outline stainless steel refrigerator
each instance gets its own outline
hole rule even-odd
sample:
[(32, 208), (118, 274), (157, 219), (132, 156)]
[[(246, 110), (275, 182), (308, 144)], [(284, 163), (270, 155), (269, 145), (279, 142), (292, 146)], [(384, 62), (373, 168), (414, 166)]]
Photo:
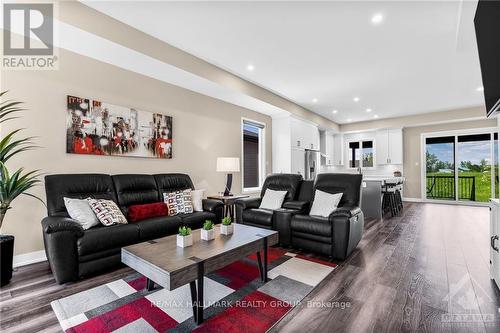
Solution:
[(305, 168), (304, 179), (307, 180), (314, 180), (319, 171), (320, 165), (320, 151), (314, 150), (305, 149)]

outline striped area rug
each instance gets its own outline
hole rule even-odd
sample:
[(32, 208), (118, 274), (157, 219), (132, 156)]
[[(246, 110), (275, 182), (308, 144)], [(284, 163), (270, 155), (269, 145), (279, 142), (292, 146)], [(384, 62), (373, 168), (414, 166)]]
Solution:
[(260, 281), (256, 255), (250, 256), (206, 276), (204, 280), (205, 300), (204, 323), (198, 326), (193, 322), (189, 283), (171, 292), (160, 288), (150, 291), (145, 290), (146, 278), (137, 274), (54, 301), (50, 303), (64, 332), (190, 332), (265, 332), (295, 306), (336, 267), (335, 263), (315, 259), (279, 248), (270, 248), (268, 257), (269, 265), (269, 280), (266, 284)]

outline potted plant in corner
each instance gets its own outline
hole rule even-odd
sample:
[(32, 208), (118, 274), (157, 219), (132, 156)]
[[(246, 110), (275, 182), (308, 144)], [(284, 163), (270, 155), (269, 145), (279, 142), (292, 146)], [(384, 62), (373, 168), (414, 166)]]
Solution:
[(233, 227), (231, 218), (226, 216), (222, 220), (221, 230), (221, 234), (228, 235), (232, 234), (233, 232)]
[[(7, 212), (11, 207), (12, 201), (21, 195), (30, 196), (44, 202), (35, 195), (25, 192), (40, 183), (38, 170), (25, 172), (23, 168), (19, 168), (13, 172), (9, 172), (6, 163), (9, 159), (25, 151), (36, 148), (31, 141), (32, 137), (18, 138), (15, 136), (23, 129), (16, 129), (0, 137), (0, 231)], [(5, 235), (0, 233), (0, 242), (1, 286), (8, 284), (12, 276), (14, 245), (14, 236), (10, 235)], [(7, 121), (17, 118), (16, 113), (24, 110), (20, 108), (21, 102), (3, 99), (6, 92), (0, 92), (0, 97), (2, 100), (0, 103), (0, 126)]]
[(210, 220), (206, 220), (203, 225), (201, 232), (201, 239), (206, 240), (211, 240), (215, 239), (215, 231), (213, 222)]
[(190, 246), (192, 246), (193, 242), (193, 240), (191, 232), (191, 228), (184, 226), (183, 226), (179, 228), (179, 232), (177, 236), (177, 246), (180, 247), (184, 248)]

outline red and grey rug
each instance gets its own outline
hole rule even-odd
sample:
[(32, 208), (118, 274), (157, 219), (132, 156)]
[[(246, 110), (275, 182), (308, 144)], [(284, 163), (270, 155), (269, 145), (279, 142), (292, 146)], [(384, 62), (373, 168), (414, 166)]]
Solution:
[(206, 276), (204, 280), (205, 300), (204, 323), (197, 327), (193, 320), (189, 284), (170, 292), (160, 288), (149, 292), (145, 290), (145, 278), (137, 274), (54, 301), (51, 304), (62, 328), (66, 332), (189, 332), (265, 332), (295, 306), (336, 267), (335, 263), (314, 259), (279, 248), (270, 248), (268, 257), (269, 265), (269, 280), (266, 284), (260, 281), (255, 254)]

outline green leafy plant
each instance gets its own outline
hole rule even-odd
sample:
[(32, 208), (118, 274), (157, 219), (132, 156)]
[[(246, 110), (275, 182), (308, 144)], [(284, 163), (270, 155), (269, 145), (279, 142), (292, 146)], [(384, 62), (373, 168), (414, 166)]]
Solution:
[(210, 220), (205, 220), (204, 224), (203, 225), (203, 229), (206, 230), (212, 230), (214, 227), (214, 225), (212, 221)]
[(226, 216), (226, 218), (225, 216), (222, 220), (222, 224), (225, 225), (231, 225), (232, 222), (231, 217)]
[(185, 236), (189, 236), (191, 233), (191, 228), (184, 226), (180, 227), (179, 228), (179, 235), (185, 237)]
[[(43, 202), (40, 198), (32, 194), (25, 192), (40, 183), (39, 177), (40, 175), (39, 170), (25, 172), (24, 168), (20, 168), (13, 172), (9, 172), (6, 165), (7, 160), (23, 152), (37, 148), (32, 141), (33, 137), (15, 138), (23, 128), (13, 130), (0, 140), (0, 229), (7, 212), (11, 207), (12, 201), (21, 195), (26, 195)], [(7, 121), (18, 118), (17, 114), (25, 109), (20, 108), (21, 102), (3, 99), (0, 103), (0, 125)], [(0, 98), (3, 98), (7, 92), (0, 92)]]

